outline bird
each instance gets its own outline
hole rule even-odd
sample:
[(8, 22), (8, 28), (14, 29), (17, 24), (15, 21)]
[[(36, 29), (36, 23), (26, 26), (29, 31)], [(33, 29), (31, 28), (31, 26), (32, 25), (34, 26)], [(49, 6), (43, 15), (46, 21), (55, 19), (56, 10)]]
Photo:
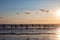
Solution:
[(40, 9), (40, 11), (44, 12), (46, 10)]
[(25, 14), (30, 14), (31, 12), (30, 11), (26, 11)]
[(47, 10), (45, 11), (48, 13), (51, 11)]
[(15, 13), (18, 15), (20, 15), (20, 13)]
[(0, 16), (1, 20), (3, 17), (4, 16)]

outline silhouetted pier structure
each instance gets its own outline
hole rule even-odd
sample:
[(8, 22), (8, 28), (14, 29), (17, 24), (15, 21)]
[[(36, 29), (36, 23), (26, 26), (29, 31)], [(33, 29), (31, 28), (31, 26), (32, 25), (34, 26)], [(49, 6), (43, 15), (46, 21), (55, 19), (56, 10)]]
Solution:
[(48, 31), (53, 30), (59, 27), (60, 25), (58, 24), (0, 24), (0, 32), (1, 30), (0, 34), (45, 34), (43, 33), (48, 34), (54, 34), (54, 32), (52, 33)]
[(23, 28), (27, 28), (25, 29), (32, 28), (54, 28), (60, 25), (58, 24), (0, 24), (0, 28), (6, 29), (7, 28), (12, 28), (10, 29), (14, 28), (17, 29), (18, 27)]

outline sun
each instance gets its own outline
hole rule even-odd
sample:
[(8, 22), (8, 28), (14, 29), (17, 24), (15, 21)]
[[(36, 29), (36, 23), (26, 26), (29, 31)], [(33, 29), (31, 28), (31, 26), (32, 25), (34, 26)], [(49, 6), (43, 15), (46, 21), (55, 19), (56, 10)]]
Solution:
[(56, 16), (60, 17), (60, 9), (58, 10), (56, 10)]

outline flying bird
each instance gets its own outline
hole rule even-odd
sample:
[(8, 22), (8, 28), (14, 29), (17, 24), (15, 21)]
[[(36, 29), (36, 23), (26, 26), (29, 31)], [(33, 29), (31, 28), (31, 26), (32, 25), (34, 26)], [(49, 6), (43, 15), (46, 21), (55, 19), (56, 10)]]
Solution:
[(45, 11), (48, 13), (51, 11), (47, 10)]
[(2, 20), (2, 19), (5, 17), (1, 16), (0, 17), (1, 22)]
[(1, 20), (3, 17), (4, 16), (0, 16)]
[(15, 13), (18, 15), (20, 15), (20, 13)]
[(46, 10), (40, 9), (40, 11), (44, 12)]
[(40, 9), (40, 11), (48, 13), (51, 11), (48, 10)]
[(26, 11), (25, 14), (30, 14), (32, 12), (30, 11)]

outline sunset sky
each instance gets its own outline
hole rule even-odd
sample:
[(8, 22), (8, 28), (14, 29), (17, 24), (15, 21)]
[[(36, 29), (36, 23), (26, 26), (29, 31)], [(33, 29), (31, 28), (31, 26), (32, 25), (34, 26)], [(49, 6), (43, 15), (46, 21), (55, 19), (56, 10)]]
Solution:
[[(37, 24), (41, 23), (39, 24), (44, 23), (60, 23), (60, 15), (59, 17), (55, 15), (55, 11), (58, 9), (60, 9), (60, 0), (0, 0), (0, 24), (8, 24), (6, 23), (11, 24), (33, 24), (33, 23)], [(39, 13), (40, 9), (47, 10), (49, 10), (49, 13), (44, 12), (40, 13), (40, 11)], [(27, 11), (29, 14), (26, 14)]]

